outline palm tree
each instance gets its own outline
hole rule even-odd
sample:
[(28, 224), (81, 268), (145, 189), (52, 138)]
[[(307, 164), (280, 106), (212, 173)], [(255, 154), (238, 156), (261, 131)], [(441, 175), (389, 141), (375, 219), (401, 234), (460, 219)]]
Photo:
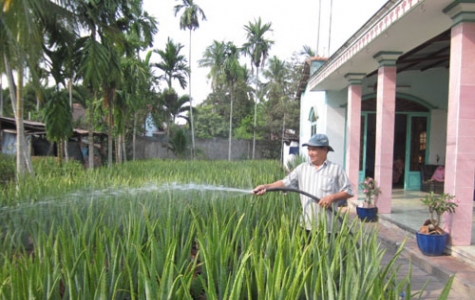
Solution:
[[(278, 117), (282, 117), (281, 145), (283, 145), (284, 136), (286, 123), (286, 119), (288, 108), (289, 95), (290, 75), (285, 61), (282, 61), (275, 56), (269, 59), (268, 67), (263, 71), (264, 78), (268, 80), (267, 84), (265, 86), (265, 90), (267, 95), (269, 107), (271, 107), (270, 111), (278, 113)], [(281, 162), (283, 158), (283, 153), (281, 149)], [(271, 129), (274, 126), (270, 126)]]
[(122, 80), (117, 94), (115, 114), (114, 118), (118, 124), (117, 129), (116, 152), (117, 154), (116, 161), (121, 162), (126, 159), (125, 150), (125, 137), (127, 118), (132, 117), (133, 121), (132, 132), (132, 158), (135, 159), (135, 148), (138, 111), (145, 106), (147, 97), (148, 97), (152, 86), (155, 82), (151, 66), (150, 59), (152, 51), (148, 52), (144, 60), (141, 59), (139, 55), (140, 51), (153, 46), (153, 35), (158, 32), (156, 20), (141, 8), (136, 12), (136, 16), (130, 20), (129, 24), (126, 28), (125, 36), (126, 41), (122, 46), (121, 60)]
[(310, 46), (306, 45), (304, 45), (299, 53), (301, 55), (303, 55), (307, 57), (311, 57), (315, 56), (315, 51), (313, 51), (313, 50)]
[(188, 95), (184, 95), (180, 97), (172, 87), (171, 89), (166, 89), (161, 93), (159, 95), (159, 101), (161, 104), (163, 113), (166, 119), (167, 125), (167, 135), (170, 136), (172, 126), (177, 118), (182, 118), (189, 123), (190, 121), (188, 117), (181, 114), (188, 111), (191, 109), (189, 105), (190, 99)]
[[(95, 99), (103, 98), (102, 103), (108, 110), (108, 123), (109, 127), (108, 138), (108, 164), (112, 164), (112, 130), (114, 123), (112, 114), (116, 90), (120, 83), (122, 76), (120, 65), (119, 45), (125, 45), (127, 41), (124, 32), (133, 21), (141, 16), (141, 0), (130, 1), (126, 0), (112, 0), (100, 1), (93, 5), (87, 0), (76, 0), (74, 9), (80, 17), (78, 20), (85, 36), (77, 41), (76, 51), (79, 67), (77, 76), (82, 78), (85, 85), (92, 90)], [(94, 153), (93, 142), (93, 118), (94, 114), (93, 99), (90, 100), (89, 107), (89, 153)], [(89, 155), (89, 168), (93, 169), (93, 155)]]
[(231, 42), (227, 42), (225, 49), (225, 58), (223, 66), (223, 73), (226, 81), (230, 88), (230, 106), (229, 129), (228, 157), (228, 161), (231, 161), (232, 127), (233, 104), (233, 100), (237, 81), (244, 76), (245, 72), (244, 68), (239, 64), (239, 49)]
[(198, 61), (200, 67), (205, 67), (210, 69), (207, 78), (211, 80), (211, 85), (213, 92), (215, 92), (222, 89), (222, 77), (223, 67), (225, 59), (225, 54), (226, 44), (223, 42), (219, 42), (214, 40), (212, 45), (208, 46), (203, 54), (203, 58)]
[[(3, 66), (8, 82), (13, 111), (14, 111), (17, 133), (16, 153), (17, 157), (17, 178), (26, 173), (34, 174), (28, 150), (26, 144), (23, 121), (23, 98), (22, 94), (24, 70), (28, 67), (34, 84), (39, 85), (39, 81), (35, 69), (43, 54), (43, 29), (55, 18), (61, 19), (62, 22), (67, 23), (65, 16), (70, 15), (63, 7), (65, 1), (35, 0), (26, 0), (24, 1), (2, 1), (0, 13), (0, 53), (2, 53)], [(16, 83), (13, 74), (15, 70), (17, 77)]]
[[(149, 51), (143, 61), (137, 57), (126, 57), (122, 58), (121, 65), (123, 76), (128, 80), (122, 80), (122, 85), (118, 94), (119, 107), (122, 111), (123, 114), (129, 113), (133, 117), (132, 150), (132, 159), (135, 160), (136, 131), (137, 127), (138, 112), (147, 104), (153, 83), (155, 78), (151, 69), (152, 64), (149, 62), (153, 51)], [(121, 134), (125, 133), (125, 121), (124, 119), (119, 127)], [(121, 120), (123, 117), (118, 116)]]
[(72, 121), (72, 112), (69, 105), (68, 96), (64, 90), (60, 91), (56, 89), (47, 103), (45, 109), (45, 118), (46, 136), (49, 141), (57, 143), (58, 155), (59, 161), (62, 162), (63, 154), (63, 144), (71, 136), (73, 132)]
[[(271, 40), (265, 38), (264, 36), (267, 32), (272, 31), (271, 27), (271, 23), (262, 24), (261, 18), (253, 23), (249, 22), (249, 24), (244, 26), (245, 31), (246, 29), (247, 42), (243, 46), (243, 50), (245, 55), (249, 55), (251, 59), (251, 65), (256, 68), (255, 83), (256, 88), (256, 92), (258, 93), (257, 88), (259, 85), (259, 69), (264, 66), (267, 57), (270, 49), (274, 42)], [(256, 96), (254, 108), (254, 123), (253, 138), (252, 159), (256, 158), (255, 157), (255, 140), (257, 120), (257, 109), (258, 97)]]
[(189, 72), (189, 68), (187, 66), (187, 62), (186, 58), (179, 53), (184, 46), (180, 43), (174, 44), (172, 39), (169, 37), (165, 46), (165, 50), (154, 50), (152, 51), (160, 55), (161, 60), (159, 63), (155, 63), (153, 66), (159, 69), (165, 73), (157, 78), (160, 80), (163, 80), (167, 83), (168, 89), (172, 89), (172, 80), (175, 79), (179, 81), (181, 88), (186, 88), (187, 84), (186, 80), (186, 76)]
[(182, 0), (182, 4), (177, 5), (174, 7), (175, 17), (182, 9), (183, 12), (180, 18), (180, 29), (184, 30), (189, 29), (189, 86), (190, 108), (190, 118), (192, 141), (191, 158), (194, 159), (195, 143), (193, 121), (192, 101), (191, 84), (191, 57), (192, 41), (191, 36), (193, 30), (199, 28), (199, 16), (201, 16), (202, 21), (206, 21), (206, 17), (203, 11), (199, 6), (195, 4), (193, 0)]

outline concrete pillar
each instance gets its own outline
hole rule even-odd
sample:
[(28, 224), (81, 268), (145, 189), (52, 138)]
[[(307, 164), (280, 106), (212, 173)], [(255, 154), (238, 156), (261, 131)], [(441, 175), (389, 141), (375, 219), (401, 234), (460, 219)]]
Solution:
[(362, 81), (366, 74), (356, 73), (350, 73), (345, 75), (345, 76), (349, 82), (348, 91), (347, 123), (346, 142), (346, 170), (350, 180), (353, 185), (355, 193), (355, 196), (357, 196), (359, 181), (360, 148), (361, 130), (361, 109), (362, 87)]
[(443, 11), (452, 18), (450, 65), (448, 105), (448, 114), (445, 170), (445, 193), (455, 195), (460, 203), (454, 214), (448, 214), (444, 215), (443, 229), (449, 232), (452, 245), (465, 246), (471, 245), (471, 234), (472, 228), (475, 167), (475, 49), (474, 41), (475, 37), (475, 3), (456, 1)]
[(381, 190), (377, 204), (379, 213), (386, 214), (391, 212), (392, 176), (393, 165), (395, 113), (396, 91), (396, 60), (403, 53), (399, 52), (379, 52), (374, 57), (379, 63), (377, 86), (377, 97), (376, 126), (375, 167), (375, 179), (380, 186)]

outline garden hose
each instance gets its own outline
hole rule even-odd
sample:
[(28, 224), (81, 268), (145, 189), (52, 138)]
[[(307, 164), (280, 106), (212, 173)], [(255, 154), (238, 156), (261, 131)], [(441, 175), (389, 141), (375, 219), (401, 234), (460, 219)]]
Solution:
[[(320, 200), (321, 199), (317, 197), (304, 191), (294, 188), (282, 187), (279, 187), (275, 188), (270, 188), (266, 189), (266, 192), (282, 191), (283, 192), (295, 192), (306, 196), (314, 200), (318, 203)], [(326, 209), (329, 209), (338, 219), (341, 225), (342, 223), (343, 225), (343, 218), (332, 209), (331, 205)], [(350, 233), (352, 236), (352, 233), (350, 229)]]
[[(303, 191), (295, 188), (282, 187), (278, 187), (276, 188), (270, 188), (266, 189), (266, 192), (280, 191), (285, 192), (295, 192), (306, 196), (313, 199), (314, 200), (318, 203), (320, 200), (321, 199), (313, 195)], [(331, 209), (331, 207), (328, 208)]]

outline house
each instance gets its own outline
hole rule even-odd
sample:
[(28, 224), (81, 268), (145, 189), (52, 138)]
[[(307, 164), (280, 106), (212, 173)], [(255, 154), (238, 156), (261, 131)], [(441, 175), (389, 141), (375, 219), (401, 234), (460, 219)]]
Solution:
[(455, 214), (445, 219), (443, 228), (451, 233), (452, 244), (456, 246), (470, 245), (471, 241), (475, 168), (475, 58), (475, 2), (468, 0), (393, 0), (387, 2), (332, 55), (321, 63), (310, 61), (309, 68), (314, 62), (318, 68), (314, 73), (310, 73), (301, 97), (301, 112), (300, 143), (307, 141), (313, 132), (326, 133), (335, 151), (329, 158), (343, 164), (355, 186), (366, 176), (374, 176), (381, 186), (378, 208), (381, 214), (391, 213), (391, 194), (395, 186), (393, 182), (393, 170), (396, 160), (403, 161), (403, 172), (398, 180), (399, 188), (417, 191), (421, 186), (420, 167), (427, 164), (446, 165), (444, 192), (455, 195), (460, 202)]
[[(32, 156), (53, 156), (57, 155), (56, 147), (46, 139), (46, 129), (44, 123), (28, 120), (24, 120), (25, 136)], [(16, 123), (14, 118), (4, 117), (0, 117), (0, 153), (14, 155), (16, 152)], [(88, 131), (81, 129), (73, 129), (73, 133), (68, 142), (68, 157), (81, 161), (85, 163), (85, 158), (84, 154), (88, 143)], [(100, 159), (104, 152), (104, 142), (107, 138), (107, 134), (98, 132), (93, 132), (94, 143), (97, 159)]]

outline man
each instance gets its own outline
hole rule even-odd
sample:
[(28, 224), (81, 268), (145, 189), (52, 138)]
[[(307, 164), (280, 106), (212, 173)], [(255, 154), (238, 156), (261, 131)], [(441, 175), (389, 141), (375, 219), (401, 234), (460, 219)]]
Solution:
[(329, 151), (334, 151), (330, 145), (328, 137), (324, 134), (316, 134), (303, 146), (307, 146), (310, 161), (302, 163), (283, 179), (272, 183), (257, 186), (252, 192), (256, 195), (263, 195), (268, 188), (296, 187), (300, 190), (312, 195), (320, 199), (318, 203), (311, 198), (304, 195), (300, 195), (303, 212), (302, 221), (307, 231), (311, 231), (317, 224), (317, 220), (323, 208), (327, 213), (328, 230), (330, 233), (333, 220), (333, 213), (328, 209), (331, 205), (332, 210), (335, 210), (349, 198), (354, 196), (352, 187), (348, 177), (343, 168), (337, 164), (327, 160), (327, 155)]

